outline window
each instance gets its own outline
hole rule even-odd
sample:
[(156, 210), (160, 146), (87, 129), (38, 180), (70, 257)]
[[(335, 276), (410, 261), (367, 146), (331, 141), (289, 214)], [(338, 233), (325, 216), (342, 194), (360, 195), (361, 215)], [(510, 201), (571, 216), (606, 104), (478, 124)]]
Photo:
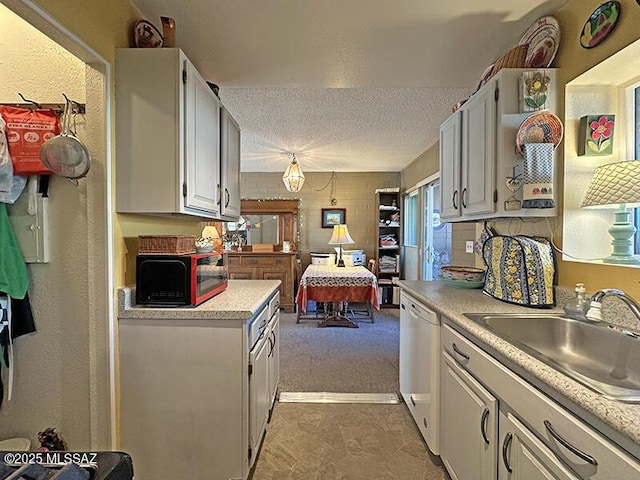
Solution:
[(419, 199), (417, 190), (405, 196), (404, 207), (404, 245), (407, 246), (418, 247), (419, 225), (419, 218), (418, 213), (419, 207), (418, 203)]

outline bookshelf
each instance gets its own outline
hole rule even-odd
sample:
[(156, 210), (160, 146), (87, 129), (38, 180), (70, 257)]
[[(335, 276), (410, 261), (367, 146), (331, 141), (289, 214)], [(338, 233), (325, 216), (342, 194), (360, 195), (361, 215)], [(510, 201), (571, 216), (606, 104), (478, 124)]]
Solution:
[(401, 213), (399, 188), (376, 190), (375, 198), (376, 206), (375, 228), (376, 236), (375, 256), (376, 262), (376, 271), (380, 293), (381, 307), (399, 307), (399, 289), (395, 281), (400, 278)]

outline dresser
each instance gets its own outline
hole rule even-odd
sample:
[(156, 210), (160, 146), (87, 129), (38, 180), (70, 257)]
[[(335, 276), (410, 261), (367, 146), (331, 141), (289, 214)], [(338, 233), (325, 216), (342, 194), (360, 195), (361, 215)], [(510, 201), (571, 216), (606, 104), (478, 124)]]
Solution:
[(296, 266), (297, 252), (249, 252), (228, 252), (229, 279), (280, 280), (280, 307), (286, 312), (291, 313), (295, 312), (295, 282), (297, 277)]

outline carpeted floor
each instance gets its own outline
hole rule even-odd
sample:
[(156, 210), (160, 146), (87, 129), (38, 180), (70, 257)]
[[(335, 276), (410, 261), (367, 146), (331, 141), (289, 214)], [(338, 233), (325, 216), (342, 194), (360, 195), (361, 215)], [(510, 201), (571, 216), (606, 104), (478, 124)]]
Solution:
[(398, 365), (399, 343), (399, 309), (382, 309), (376, 312), (375, 324), (365, 321), (358, 321), (359, 328), (330, 327), (317, 329), (317, 320), (302, 320), (300, 324), (296, 324), (296, 315), (281, 313), (280, 358), (281, 369), (279, 391), (287, 392), (395, 393), (399, 393), (399, 374)]

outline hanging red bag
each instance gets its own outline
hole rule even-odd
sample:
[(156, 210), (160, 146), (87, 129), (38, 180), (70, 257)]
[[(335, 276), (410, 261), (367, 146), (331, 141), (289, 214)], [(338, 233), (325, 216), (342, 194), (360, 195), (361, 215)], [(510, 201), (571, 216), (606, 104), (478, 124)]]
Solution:
[(60, 121), (55, 111), (48, 109), (37, 109), (33, 110), (8, 106), (0, 106), (0, 112), (6, 124), (6, 133), (8, 141), (9, 153), (13, 162), (14, 174), (21, 175), (50, 174), (51, 172), (41, 161), (39, 155), (40, 147), (49, 139), (54, 137), (60, 133)]

